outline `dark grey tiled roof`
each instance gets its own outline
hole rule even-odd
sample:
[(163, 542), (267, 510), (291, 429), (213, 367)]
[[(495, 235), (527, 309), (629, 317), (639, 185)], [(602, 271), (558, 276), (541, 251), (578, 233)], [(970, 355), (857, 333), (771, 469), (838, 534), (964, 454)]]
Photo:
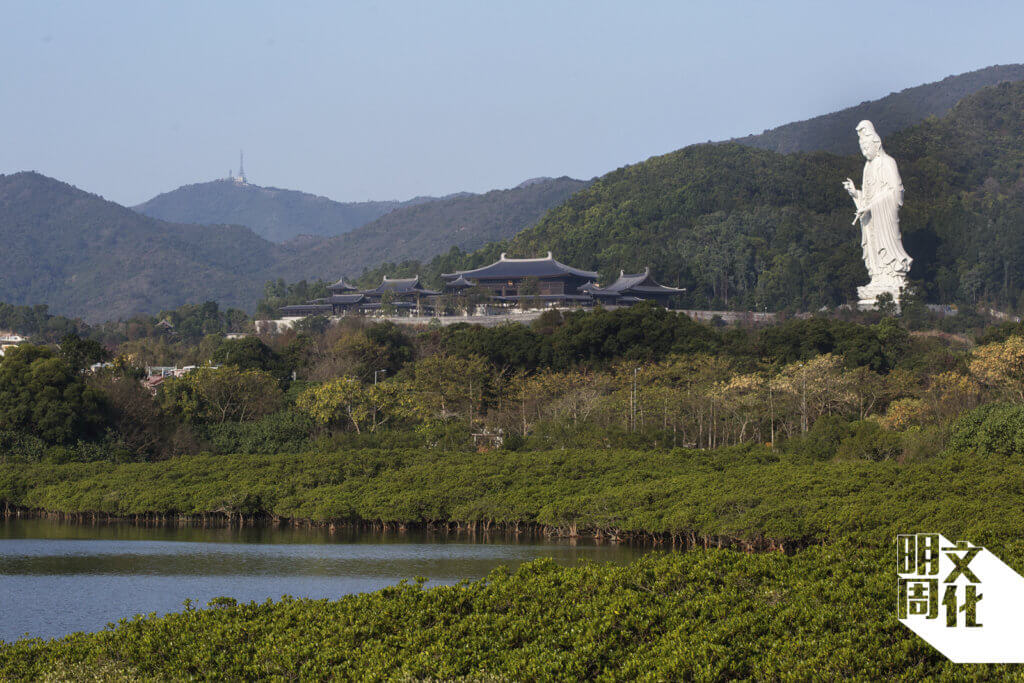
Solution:
[(592, 297), (585, 295), (559, 294), (551, 294), (549, 295), (515, 295), (495, 296), (491, 297), (492, 300), (506, 302), (517, 302), (521, 300), (531, 300), (535, 299), (543, 301), (567, 301), (588, 302), (592, 301)]
[[(400, 301), (398, 302), (394, 302), (390, 305), (395, 308), (408, 309), (415, 309), (417, 305), (413, 302), (406, 302)], [(378, 303), (368, 303), (361, 306), (365, 310), (378, 310), (382, 308), (384, 304)]]
[(385, 276), (381, 284), (377, 288), (365, 291), (364, 294), (373, 295), (380, 295), (386, 292), (391, 292), (397, 294), (413, 294), (417, 293), (427, 295), (436, 295), (440, 292), (425, 289), (420, 282), (418, 276), (412, 278), (390, 279)]
[(460, 275), (455, 279), (450, 281), (445, 284), (445, 289), (452, 289), (467, 288), (475, 286), (474, 284), (461, 275)]
[(327, 289), (332, 292), (355, 291), (359, 289), (345, 281), (344, 276), (335, 283), (328, 286)]
[(620, 270), (620, 277), (613, 283), (604, 288), (600, 288), (600, 292), (611, 293), (617, 293), (636, 292), (652, 294), (676, 294), (685, 292), (687, 290), (663, 286), (656, 282), (650, 275), (650, 269), (646, 268), (643, 273), (627, 274)]
[(317, 304), (353, 304), (358, 303), (364, 299), (364, 295), (361, 293), (355, 293), (351, 294), (342, 294), (334, 295), (324, 298), (314, 300), (310, 303)]
[(581, 291), (592, 296), (601, 297), (617, 297), (621, 295), (617, 292), (609, 291), (605, 288), (602, 288), (594, 283), (587, 283), (577, 288)]
[(317, 313), (329, 313), (333, 312), (332, 306), (328, 304), (299, 304), (297, 305), (287, 305), (279, 308), (278, 311), (283, 314), (307, 315)]
[(553, 258), (550, 251), (546, 258), (521, 259), (510, 259), (503, 253), (498, 261), (482, 268), (441, 275), (446, 279), (452, 279), (460, 276), (464, 278), (476, 280), (487, 279), (505, 279), (527, 277), (556, 277), (562, 275), (571, 274), (586, 279), (595, 280), (599, 276), (596, 272), (580, 270), (561, 263)]

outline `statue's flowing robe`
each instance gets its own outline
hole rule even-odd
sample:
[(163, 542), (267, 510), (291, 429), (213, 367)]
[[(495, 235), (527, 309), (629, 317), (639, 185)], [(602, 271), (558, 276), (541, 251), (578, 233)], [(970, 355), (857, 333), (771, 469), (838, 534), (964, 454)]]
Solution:
[(903, 247), (899, 227), (898, 211), (903, 202), (903, 187), (895, 160), (880, 149), (878, 156), (865, 164), (860, 207), (867, 212), (861, 220), (863, 257), (872, 281), (878, 279), (891, 280), (902, 278), (909, 272), (912, 260)]

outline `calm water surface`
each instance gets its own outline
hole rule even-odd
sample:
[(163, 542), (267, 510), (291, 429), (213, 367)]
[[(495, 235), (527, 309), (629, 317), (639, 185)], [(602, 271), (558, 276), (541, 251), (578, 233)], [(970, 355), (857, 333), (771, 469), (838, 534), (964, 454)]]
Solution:
[(416, 576), (426, 576), (433, 585), (478, 578), (500, 565), (512, 566), (545, 556), (567, 566), (586, 561), (626, 563), (646, 552), (641, 548), (624, 545), (516, 539), (502, 535), (478, 536), (413, 533), (329, 533), (324, 530), (253, 528), (233, 529), (145, 528), (118, 524), (93, 526), (62, 524), (37, 520), (0, 520), (0, 640), (12, 641), (25, 636), (54, 638), (76, 631), (96, 631), (121, 618), (142, 614), (179, 611), (185, 598), (204, 604), (215, 596), (228, 596), (245, 601), (282, 597), (336, 598), (345, 594), (376, 590)]

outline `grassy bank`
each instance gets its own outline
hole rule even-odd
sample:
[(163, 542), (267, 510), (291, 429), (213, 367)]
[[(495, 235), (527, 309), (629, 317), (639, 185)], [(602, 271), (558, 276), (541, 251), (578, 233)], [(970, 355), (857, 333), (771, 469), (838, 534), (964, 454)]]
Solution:
[(1024, 524), (1024, 465), (1016, 457), (949, 453), (914, 463), (785, 461), (768, 449), (744, 447), (709, 452), (680, 450), (664, 453), (621, 451), (584, 452), (568, 451), (476, 454), (423, 451), (360, 451), (270, 456), (194, 456), (156, 463), (117, 464), (11, 464), (0, 466), (0, 510), (17, 508), (124, 518), (133, 516), (246, 518), (425, 525), (453, 524), (480, 530), (537, 530), (554, 534), (599, 534), (621, 538), (647, 533), (687, 546), (728, 544), (747, 549), (768, 550), (849, 539), (864, 545), (884, 545), (897, 533), (927, 529), (988, 543), (1021, 538)]

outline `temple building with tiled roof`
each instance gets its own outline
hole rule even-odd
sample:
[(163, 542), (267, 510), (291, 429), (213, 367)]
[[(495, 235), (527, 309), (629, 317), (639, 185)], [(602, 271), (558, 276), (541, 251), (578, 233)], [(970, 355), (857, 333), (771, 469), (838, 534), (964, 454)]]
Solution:
[(332, 315), (342, 315), (354, 311), (358, 311), (367, 300), (366, 296), (357, 291), (353, 293), (336, 294), (323, 298), (312, 300), (310, 304), (330, 306)]
[(509, 258), (503, 252), (498, 261), (480, 268), (441, 275), (442, 279), (451, 282), (463, 280), (490, 291), (502, 302), (514, 301), (522, 297), (538, 297), (545, 301), (570, 300), (580, 296), (580, 286), (597, 281), (598, 273), (579, 269), (568, 266), (554, 259), (549, 251), (545, 258)]
[(475, 286), (475, 284), (459, 274), (458, 278), (445, 282), (444, 287), (444, 293), (460, 293)]
[(285, 317), (302, 317), (314, 315), (332, 315), (334, 311), (330, 304), (319, 304), (312, 302), (308, 302), (304, 304), (288, 305), (278, 308), (278, 313)]
[(601, 287), (595, 284), (590, 284), (580, 288), (586, 293), (603, 303), (612, 304), (630, 304), (645, 300), (651, 300), (667, 306), (673, 296), (684, 294), (686, 290), (662, 285), (654, 280), (648, 267), (641, 273), (627, 274), (620, 270), (620, 276), (616, 281), (605, 287)]
[(388, 293), (397, 298), (421, 297), (426, 296), (437, 296), (440, 292), (426, 289), (420, 281), (419, 276), (411, 278), (401, 278), (391, 279), (384, 276), (380, 285), (374, 289), (362, 291), (366, 297), (372, 299), (379, 299)]

